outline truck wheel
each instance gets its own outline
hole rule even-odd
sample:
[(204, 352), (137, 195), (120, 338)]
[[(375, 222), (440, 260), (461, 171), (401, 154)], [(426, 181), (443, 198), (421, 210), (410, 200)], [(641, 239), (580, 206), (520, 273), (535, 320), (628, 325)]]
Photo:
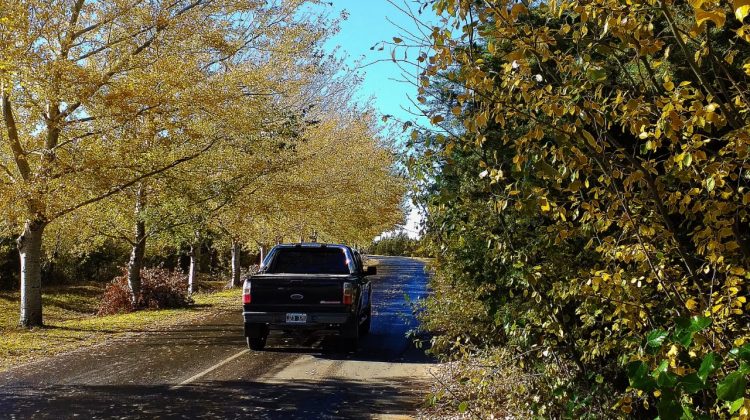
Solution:
[(355, 319), (354, 321), (344, 327), (344, 329), (340, 338), (342, 350), (349, 352), (356, 352), (359, 343), (360, 329), (358, 324)]
[(372, 307), (370, 306), (367, 310), (367, 316), (365, 321), (360, 325), (359, 330), (359, 335), (362, 336), (369, 334), (371, 328), (372, 312)]
[(264, 349), (267, 339), (269, 332), (268, 327), (264, 324), (253, 324), (248, 326), (247, 331), (247, 335), (246, 339), (248, 347), (253, 350), (259, 351)]

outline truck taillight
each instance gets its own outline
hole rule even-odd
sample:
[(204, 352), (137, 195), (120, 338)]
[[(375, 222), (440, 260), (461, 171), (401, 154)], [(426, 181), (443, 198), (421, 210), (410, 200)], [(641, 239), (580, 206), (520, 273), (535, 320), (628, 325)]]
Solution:
[(243, 304), (247, 304), (251, 303), (251, 282), (248, 280), (246, 280), (243, 287), (243, 299), (242, 297)]
[(343, 296), (342, 300), (343, 304), (347, 305), (351, 305), (353, 302), (353, 288), (351, 283), (347, 282), (346, 281), (343, 285)]

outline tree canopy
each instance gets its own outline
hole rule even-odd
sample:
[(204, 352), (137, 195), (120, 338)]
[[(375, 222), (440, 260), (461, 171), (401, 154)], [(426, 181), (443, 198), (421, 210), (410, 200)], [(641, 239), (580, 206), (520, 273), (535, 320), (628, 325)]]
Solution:
[[(16, 236), (21, 260), (21, 324), (28, 326), (42, 325), (41, 268), (45, 228), (53, 228), (58, 236), (119, 239), (132, 246), (130, 270), (137, 278), (148, 237), (187, 244), (201, 229), (248, 243), (277, 236), (282, 231), (307, 234), (316, 229), (334, 240), (352, 240), (370, 235), (400, 218), (401, 177), (394, 171), (390, 140), (380, 139), (370, 111), (345, 94), (356, 87), (357, 79), (338, 59), (324, 55), (322, 45), (338, 26), (309, 7), (317, 1), (293, 0), (263, 1), (215, 0), (90, 2), (85, 0), (25, 1), (3, 3), (0, 13), (0, 75), (3, 117), (0, 141), (0, 174), (2, 229)], [(340, 221), (326, 222), (315, 215), (341, 213)], [(308, 196), (316, 197), (311, 207), (303, 203)], [(130, 285), (136, 298), (138, 282)]]

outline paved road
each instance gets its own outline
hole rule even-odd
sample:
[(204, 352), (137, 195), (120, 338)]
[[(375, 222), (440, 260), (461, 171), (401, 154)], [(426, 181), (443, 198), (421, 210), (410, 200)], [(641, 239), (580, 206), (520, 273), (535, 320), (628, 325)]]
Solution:
[(198, 325), (185, 326), (170, 330), (153, 332), (74, 352), (0, 373), (0, 418), (206, 418), (317, 419), (361, 418), (398, 418), (412, 414), (422, 398), (431, 362), (405, 338), (405, 333), (416, 324), (404, 295), (416, 299), (425, 296), (426, 278), (422, 263), (410, 259), (394, 257), (379, 257), (379, 275), (373, 278), (375, 307), (371, 333), (362, 341), (358, 352), (346, 355), (322, 352), (320, 339), (288, 336), (273, 332), (265, 352), (254, 352), (246, 349), (243, 336), (239, 303), (236, 312), (217, 314)]

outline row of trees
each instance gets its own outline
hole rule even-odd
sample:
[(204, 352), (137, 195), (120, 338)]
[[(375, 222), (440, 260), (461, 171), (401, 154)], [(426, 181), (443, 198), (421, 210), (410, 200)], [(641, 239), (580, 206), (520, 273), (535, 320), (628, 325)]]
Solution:
[[(746, 385), (750, 367), (748, 296), (750, 292), (750, 146), (748, 84), (750, 77), (750, 5), (743, 1), (544, 1), (540, 2), (439, 0), (427, 2), (444, 19), (445, 27), (428, 28), (429, 50), (421, 53), (420, 101), (440, 132), (414, 131), (411, 168), (418, 180), (420, 198), (428, 208), (427, 233), (437, 260), (433, 295), (427, 304), (426, 325), (441, 333), (435, 340), (435, 351), (481, 359), (464, 379), (476, 399), (462, 403), (461, 409), (512, 410), (552, 417), (658, 416), (662, 419), (747, 416), (750, 406)], [(423, 41), (406, 37), (393, 41), (406, 45)], [(488, 398), (488, 383), (504, 391)]]
[(315, 13), (317, 2), (301, 0), (256, 1), (238, 0), (206, 0), (89, 2), (84, 0), (38, 1), (4, 2), (0, 11), (0, 81), (2, 85), (2, 136), (0, 140), (0, 207), (2, 236), (16, 235), (21, 264), (21, 324), (28, 327), (42, 325), (41, 266), (45, 241), (54, 236), (59, 249), (84, 254), (114, 240), (129, 245), (128, 280), (134, 302), (138, 300), (146, 247), (186, 244), (191, 248), (190, 288), (194, 283), (199, 246), (207, 234), (233, 249), (233, 284), (238, 279), (240, 247), (255, 247), (316, 232), (323, 239), (363, 243), (401, 219), (402, 180), (393, 170), (393, 155), (385, 139), (380, 139), (372, 110), (356, 104), (351, 95), (359, 80), (336, 59), (322, 53), (322, 43), (336, 30), (337, 24)]
[(382, 255), (416, 257), (426, 257), (428, 256), (421, 240), (422, 239), (411, 238), (406, 232), (398, 232), (396, 233), (383, 235), (371, 243), (367, 250), (369, 254)]

